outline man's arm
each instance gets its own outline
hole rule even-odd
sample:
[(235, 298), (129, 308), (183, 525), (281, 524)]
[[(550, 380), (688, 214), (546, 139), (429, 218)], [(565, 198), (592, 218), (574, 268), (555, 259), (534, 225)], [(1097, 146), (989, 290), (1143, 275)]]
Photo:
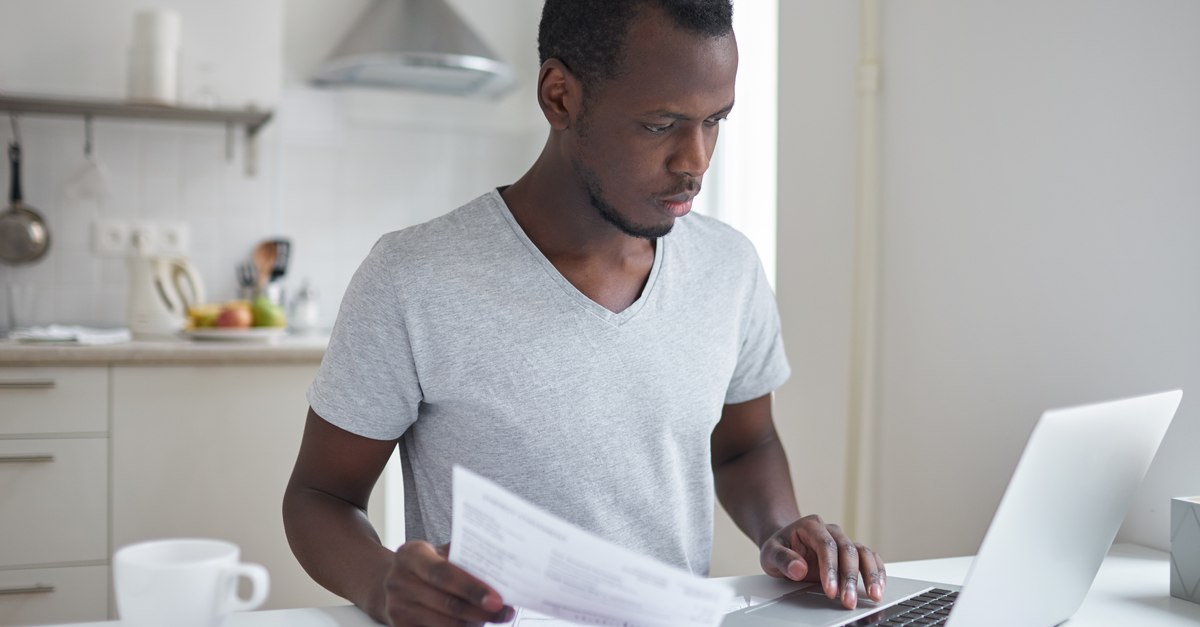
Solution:
[(388, 625), (434, 625), (506, 621), (511, 613), (494, 590), (447, 561), (448, 545), (436, 548), (425, 542), (408, 542), (394, 553), (382, 545), (366, 514), (370, 492), (390, 457), (397, 442), (374, 440), (350, 433), (322, 419), (310, 407), (298, 458), (284, 496), (283, 513), (287, 539), (299, 562), (316, 582), (357, 605), (375, 620)]
[(837, 525), (826, 524), (816, 514), (801, 518), (795, 499), (786, 456), (773, 424), (770, 394), (743, 403), (726, 405), (711, 438), (712, 461), (717, 497), (738, 527), (760, 547), (760, 562), (766, 574), (798, 580), (819, 581), (830, 599), (839, 597), (847, 608), (856, 607), (859, 572), (864, 573), (864, 583), (870, 597), (879, 601), (886, 583), (883, 559), (864, 545), (850, 541)]

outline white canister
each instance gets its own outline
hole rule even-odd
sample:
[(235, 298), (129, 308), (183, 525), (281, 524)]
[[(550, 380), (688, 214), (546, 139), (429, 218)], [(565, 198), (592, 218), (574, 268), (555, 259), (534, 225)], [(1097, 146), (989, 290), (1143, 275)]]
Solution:
[(291, 304), (290, 324), (293, 330), (300, 333), (311, 333), (318, 331), (320, 319), (320, 306), (317, 292), (306, 279)]
[(173, 105), (178, 101), (180, 60), (181, 22), (179, 14), (171, 10), (155, 9), (140, 11), (135, 15), (133, 43), (130, 50), (129, 81), (129, 100), (136, 103), (147, 104)]

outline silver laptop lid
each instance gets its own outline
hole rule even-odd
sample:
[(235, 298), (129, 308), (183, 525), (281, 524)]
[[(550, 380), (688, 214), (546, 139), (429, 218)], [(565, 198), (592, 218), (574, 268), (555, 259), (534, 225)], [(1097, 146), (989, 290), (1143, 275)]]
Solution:
[(1067, 619), (1078, 609), (1092, 583), (1181, 400), (1182, 391), (1176, 391), (1045, 412), (1035, 426), (969, 572), (946, 627), (1053, 626)]

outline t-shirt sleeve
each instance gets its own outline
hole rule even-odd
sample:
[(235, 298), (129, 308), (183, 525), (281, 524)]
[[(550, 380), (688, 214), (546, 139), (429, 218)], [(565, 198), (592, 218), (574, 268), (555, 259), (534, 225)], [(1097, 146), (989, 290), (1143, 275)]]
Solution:
[(789, 378), (791, 370), (785, 355), (776, 301), (758, 257), (755, 253), (753, 257), (756, 268), (753, 284), (749, 292), (743, 326), (742, 341), (735, 369), (726, 393), (725, 404), (735, 404), (755, 399), (767, 394), (779, 387)]
[(354, 275), (342, 301), (329, 344), (316, 378), (308, 389), (307, 400), (314, 411), (325, 420), (352, 433), (378, 440), (398, 439), (417, 418), (418, 406), (422, 397), (404, 318), (402, 305), (388, 260), (386, 240), (380, 240)]

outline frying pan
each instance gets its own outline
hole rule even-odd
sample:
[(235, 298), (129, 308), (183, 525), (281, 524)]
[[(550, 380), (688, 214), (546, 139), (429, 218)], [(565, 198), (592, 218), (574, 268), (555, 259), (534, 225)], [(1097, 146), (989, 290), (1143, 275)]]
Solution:
[(10, 203), (6, 210), (0, 214), (0, 261), (14, 265), (31, 263), (43, 257), (49, 248), (50, 234), (43, 218), (34, 208), (23, 204), (20, 182), (20, 172), (21, 150), (18, 137), (9, 144), (8, 154), (11, 167)]

